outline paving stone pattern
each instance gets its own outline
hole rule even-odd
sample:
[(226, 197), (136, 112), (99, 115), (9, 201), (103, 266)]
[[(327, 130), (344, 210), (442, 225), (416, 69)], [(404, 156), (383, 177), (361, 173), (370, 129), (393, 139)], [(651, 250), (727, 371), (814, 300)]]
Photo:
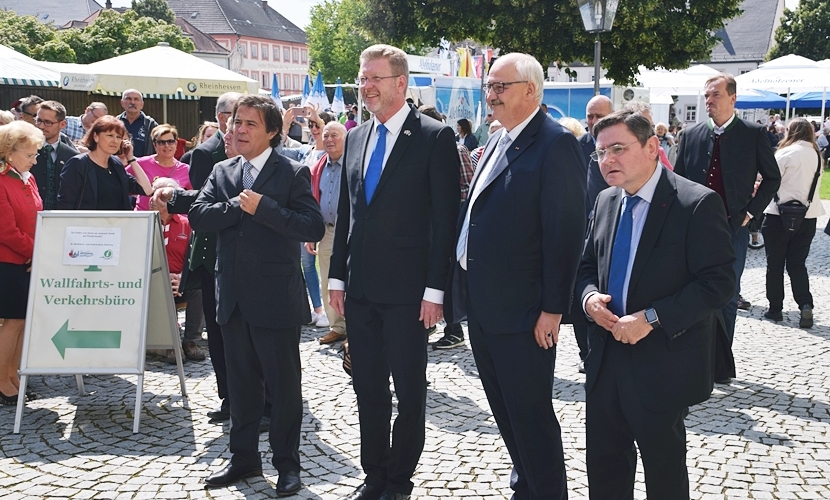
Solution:
[[(172, 498), (258, 499), (274, 497), (275, 471), (271, 465), (267, 437), (260, 438), (266, 477), (250, 479), (230, 488), (203, 490), (201, 479), (228, 463), (228, 426), (210, 423), (204, 413), (218, 405), (209, 361), (185, 364), (190, 409), (184, 408), (175, 370), (160, 359), (147, 362), (140, 434), (132, 434), (136, 376), (85, 376), (87, 396), (78, 397), (72, 376), (34, 376), (31, 387), (43, 397), (26, 405), (21, 432), (13, 435), (14, 407), (0, 407), (0, 499), (153, 499)], [(783, 322), (774, 323), (761, 318), (766, 306), (764, 285), (765, 259), (763, 250), (750, 250), (742, 285), (744, 297), (753, 303), (750, 311), (740, 311), (734, 348), (739, 375), (731, 386), (717, 386), (710, 400), (693, 408), (687, 420), (692, 499), (830, 499), (830, 310), (830, 238), (818, 230), (808, 262), (815, 305), (816, 326), (809, 330), (798, 329), (798, 312), (788, 287)], [(426, 446), (415, 475), (413, 497), (426, 500), (459, 497), (471, 499), (509, 499), (510, 460), (489, 410), (468, 345), (450, 350), (430, 351)], [(350, 380), (342, 370), (338, 349), (317, 344), (325, 329), (304, 328), (301, 346), (305, 408), (301, 447), (304, 488), (296, 498), (334, 500), (349, 493), (361, 483), (357, 408)], [(577, 349), (570, 327), (562, 328), (552, 402), (562, 426), (571, 498), (587, 498), (585, 452), (583, 376), (576, 371)], [(645, 499), (642, 466), (638, 467), (636, 499)], [(823, 229), (828, 217), (821, 217), (818, 226)]]

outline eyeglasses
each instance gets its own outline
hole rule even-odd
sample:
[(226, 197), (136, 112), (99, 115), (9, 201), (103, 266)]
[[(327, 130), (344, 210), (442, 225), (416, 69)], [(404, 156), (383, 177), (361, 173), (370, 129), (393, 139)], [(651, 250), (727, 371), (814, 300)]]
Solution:
[(171, 146), (176, 144), (178, 140), (174, 139), (169, 139), (171, 140), (153, 140), (154, 144), (160, 145), (163, 146)]
[(320, 126), (317, 122), (309, 121), (308, 126), (310, 128), (320, 128)]
[(48, 120), (43, 120), (39, 118), (35, 118), (34, 121), (35, 125), (43, 125), (47, 127), (51, 127), (59, 122), (52, 121)]
[[(31, 161), (36, 160), (39, 155), (38, 153), (32, 154), (26, 154), (24, 153), (27, 158), (27, 159)], [(16, 152), (17, 152), (17, 150), (13, 150)]]
[(518, 83), (528, 83), (527, 79), (522, 81), (485, 83), (482, 88), (486, 94), (491, 89), (498, 95), (502, 94), (508, 86)]
[(607, 157), (616, 157), (624, 153), (625, 150), (630, 146), (638, 142), (636, 140), (628, 144), (622, 145), (616, 144), (609, 147), (605, 149), (598, 149), (590, 154), (590, 158), (597, 162), (601, 162)]
[(24, 114), (36, 119), (36, 117), (37, 115), (26, 111), (21, 108), (20, 111), (20, 113)]
[(359, 77), (358, 80), (360, 86), (365, 86), (369, 82), (375, 85), (379, 85), (384, 79), (395, 78), (403, 75), (397, 75), (383, 76), (363, 77)]

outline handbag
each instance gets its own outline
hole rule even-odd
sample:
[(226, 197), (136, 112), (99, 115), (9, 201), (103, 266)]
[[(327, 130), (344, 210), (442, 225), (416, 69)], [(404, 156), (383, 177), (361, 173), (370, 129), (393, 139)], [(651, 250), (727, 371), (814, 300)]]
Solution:
[(819, 176), (821, 167), (821, 157), (819, 154), (818, 165), (809, 193), (808, 203), (806, 206), (797, 200), (793, 200), (783, 203), (778, 202), (779, 199), (776, 193), (775, 198), (782, 224), (785, 230), (789, 232), (795, 232), (799, 229), (808, 209), (811, 204), (813, 196)]

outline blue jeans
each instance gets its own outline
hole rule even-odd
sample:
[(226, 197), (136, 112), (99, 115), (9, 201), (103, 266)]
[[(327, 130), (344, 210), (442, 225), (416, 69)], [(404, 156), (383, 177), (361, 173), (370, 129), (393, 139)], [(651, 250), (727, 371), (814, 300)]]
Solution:
[(301, 242), (301, 260), (303, 272), (309, 295), (314, 309), (322, 307), (322, 303), (320, 285), (320, 280), (316, 266), (316, 255), (310, 254), (305, 248), (304, 244)]
[(728, 337), (731, 346), (734, 336), (737, 312), (738, 298), (741, 288), (740, 284), (745, 265), (749, 239), (749, 230), (747, 226), (744, 226), (732, 231), (732, 244), (736, 259), (733, 265), (736, 279), (736, 289), (731, 301), (722, 309), (722, 312), (726, 327)]

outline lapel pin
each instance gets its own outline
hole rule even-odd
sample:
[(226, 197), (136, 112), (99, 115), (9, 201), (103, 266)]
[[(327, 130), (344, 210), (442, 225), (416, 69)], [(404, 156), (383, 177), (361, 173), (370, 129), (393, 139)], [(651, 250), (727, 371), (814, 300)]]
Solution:
[(411, 135), (411, 131), (409, 130), (405, 130), (403, 131), (404, 135), (409, 136)]

